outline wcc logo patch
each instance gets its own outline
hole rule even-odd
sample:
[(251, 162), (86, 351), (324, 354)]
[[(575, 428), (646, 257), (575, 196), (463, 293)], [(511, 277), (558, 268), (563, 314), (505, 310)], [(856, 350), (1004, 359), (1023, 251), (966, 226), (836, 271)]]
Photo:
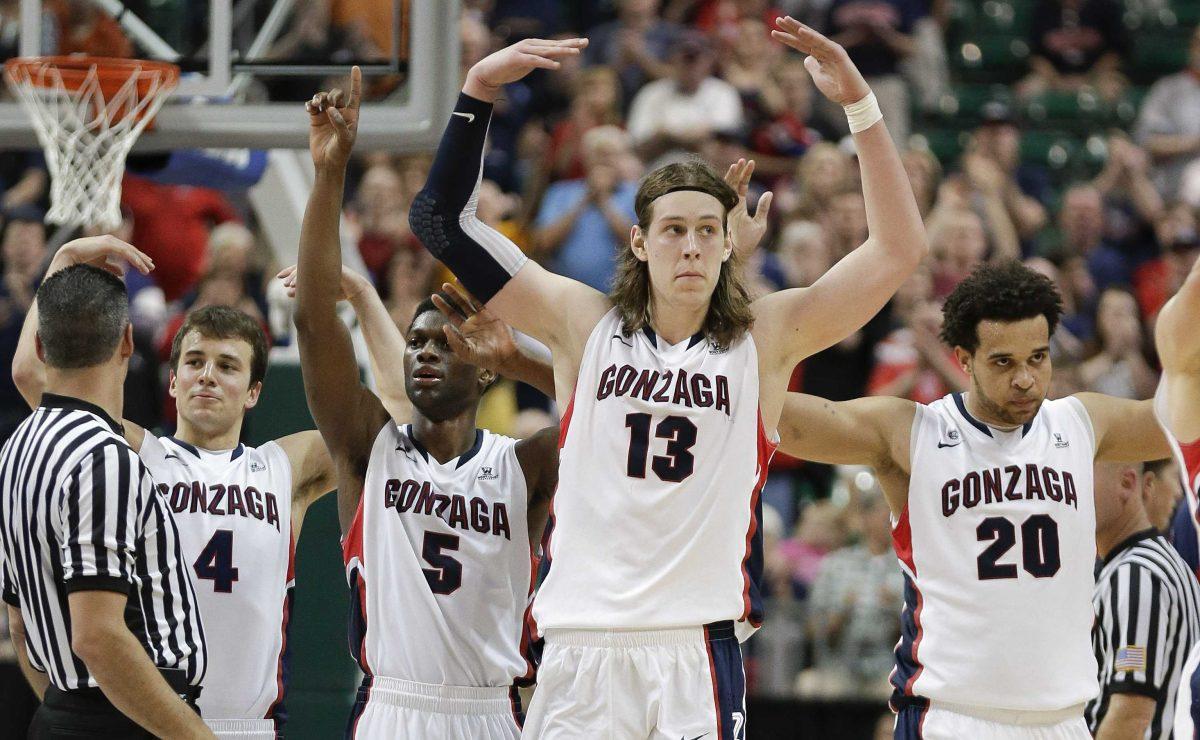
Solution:
[(266, 470), (266, 466), (264, 463), (257, 461), (251, 461), (249, 465), (250, 472), (260, 472)]
[(498, 479), (498, 475), (494, 470), (492, 466), (481, 466), (480, 471), (477, 477), (477, 480), (493, 480)]
[(1064, 448), (1069, 447), (1069, 442), (1063, 439), (1062, 435), (1059, 433), (1053, 433), (1054, 443), (1053, 443), (1055, 448)]

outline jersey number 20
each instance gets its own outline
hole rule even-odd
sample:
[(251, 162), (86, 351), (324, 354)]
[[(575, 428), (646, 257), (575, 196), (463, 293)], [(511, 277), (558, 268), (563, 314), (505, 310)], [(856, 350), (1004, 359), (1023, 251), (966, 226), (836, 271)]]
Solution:
[[(1058, 528), (1054, 519), (1044, 514), (1037, 514), (1025, 519), (1020, 528), (1022, 547), (1022, 564), (1025, 571), (1037, 578), (1054, 576), (1061, 567)], [(1001, 564), (997, 562), (1017, 543), (1016, 526), (1005, 517), (993, 516), (984, 519), (977, 528), (977, 541), (993, 541), (977, 558), (977, 572), (980, 580), (1008, 579), (1017, 578), (1018, 570), (1016, 564)]]
[[(655, 437), (667, 440), (665, 455), (655, 455), (650, 463), (651, 468), (661, 481), (676, 483), (681, 482), (693, 473), (695, 460), (691, 450), (697, 439), (697, 428), (690, 419), (680, 416), (667, 416), (655, 426)], [(630, 442), (627, 463), (627, 476), (645, 479), (649, 454), (651, 415), (644, 413), (631, 413), (626, 416), (626, 425), (630, 430)]]

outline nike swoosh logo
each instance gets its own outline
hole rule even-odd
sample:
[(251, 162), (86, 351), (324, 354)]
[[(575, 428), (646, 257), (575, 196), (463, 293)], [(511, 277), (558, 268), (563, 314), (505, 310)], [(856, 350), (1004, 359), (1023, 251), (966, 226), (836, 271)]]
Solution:
[(940, 448), (944, 448), (957, 447), (960, 443), (951, 444), (947, 444), (939, 442), (937, 446), (940, 450)]
[[(704, 733), (704, 734), (696, 736), (695, 737), (690, 739), (691, 740), (699, 740), (709, 735), (711, 733)], [(681, 736), (681, 740), (689, 740), (686, 738)]]
[(461, 117), (467, 120), (468, 123), (472, 123), (475, 119), (475, 114), (468, 113), (455, 111), (451, 115)]

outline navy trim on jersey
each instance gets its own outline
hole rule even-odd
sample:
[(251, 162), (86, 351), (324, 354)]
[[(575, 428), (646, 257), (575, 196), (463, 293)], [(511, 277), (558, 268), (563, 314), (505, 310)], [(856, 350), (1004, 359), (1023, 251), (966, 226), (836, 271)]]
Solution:
[(348, 639), (351, 655), (358, 664), (360, 668), (369, 678), (371, 674), (366, 658), (366, 643), (367, 621), (361, 597), (362, 582), (359, 570), (355, 569), (352, 573), (350, 584), (350, 616), (348, 622)]
[[(966, 408), (962, 391), (951, 394), (955, 404), (961, 414), (967, 422), (988, 436), (992, 437), (991, 429), (984, 423), (972, 416)], [(1024, 437), (1031, 429), (1037, 417), (1036, 414), (1034, 418), (1022, 425), (1022, 437)]]
[[(658, 349), (658, 337), (652, 328), (647, 324), (642, 327), (642, 331), (647, 337), (655, 348)], [(688, 341), (688, 349), (705, 340), (706, 336), (703, 331), (699, 331), (691, 336)]]
[(523, 725), (525, 720), (525, 713), (523, 709), (518, 686), (514, 684), (510, 688), (509, 695), (509, 699), (513, 717), (518, 729), (523, 729)]
[[(189, 443), (175, 437), (171, 436), (166, 438), (168, 439), (194, 456), (198, 458), (202, 458), (201, 450)], [(229, 461), (231, 462), (237, 459), (244, 453), (245, 449), (244, 444), (240, 443), (230, 453)], [(213, 455), (216, 451), (208, 451)]]
[[(457, 458), (456, 469), (460, 468), (467, 462), (478, 454), (482, 447), (484, 439), (484, 432), (480, 429), (476, 429), (476, 433), (475, 440), (471, 448)], [(405, 428), (406, 435), (412, 443), (414, 447), (428, 463), (431, 459), (431, 456), (421, 442), (416, 438), (411, 424), (407, 424)]]
[(295, 587), (287, 589), (284, 608), (285, 618), (285, 624), (283, 642), (283, 652), (280, 658), (280, 670), (283, 693), (276, 702), (268, 710), (266, 718), (274, 721), (277, 736), (281, 737), (288, 718), (288, 713), (286, 703), (286, 694), (290, 685), (292, 650), (291, 634), (293, 621), (290, 617), (294, 612), (294, 603)]
[(99, 417), (115, 432), (120, 435), (124, 436), (124, 428), (119, 422), (115, 420), (103, 409), (99, 406), (78, 398), (50, 393), (43, 393), (39, 406), (47, 408), (58, 408), (68, 410), (78, 410), (93, 414)]
[[(714, 698), (718, 732), (715, 740), (745, 740), (745, 677), (740, 644), (737, 639), (732, 621), (724, 621), (704, 625), (705, 641), (710, 663), (710, 670), (714, 686)], [(734, 715), (740, 715), (742, 722), (735, 722)]]
[(348, 719), (345, 735), (346, 740), (352, 740), (355, 738), (358, 722), (365, 711), (369, 700), (373, 681), (373, 676), (369, 674), (365, 675), (361, 684), (357, 691), (356, 698), (352, 708), (352, 711)]
[(901, 616), (901, 636), (895, 650), (896, 665), (889, 679), (894, 688), (890, 703), (893, 711), (899, 711), (907, 705), (927, 706), (928, 701), (911, 693), (911, 684), (922, 668), (915, 655), (921, 632), (919, 620), (920, 594), (910, 576), (904, 572), (904, 605)]
[(964, 403), (961, 392), (952, 393), (952, 397), (957, 408), (966, 421), (990, 438), (992, 435), (989, 427), (973, 417), (967, 410)]
[(1189, 507), (1185, 496), (1177, 505), (1167, 536), (1172, 545), (1192, 571), (1200, 578), (1200, 542), (1197, 537), (1197, 530), (1193, 523)]
[(762, 594), (764, 562), (762, 496), (758, 495), (754, 513), (755, 521), (755, 531), (751, 539), (751, 548), (748, 561), (744, 566), (749, 577), (749, 587), (750, 609), (748, 619), (752, 626), (758, 627), (763, 623), (765, 609)]

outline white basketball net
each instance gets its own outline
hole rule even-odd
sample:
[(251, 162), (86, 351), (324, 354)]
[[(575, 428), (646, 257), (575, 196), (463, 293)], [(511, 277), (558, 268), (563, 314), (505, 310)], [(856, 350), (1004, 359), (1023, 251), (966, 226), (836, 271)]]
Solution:
[[(64, 86), (61, 73), (52, 62), (12, 68), (5, 77), (31, 118), (39, 141), (44, 150), (51, 179), (51, 206), (45, 220), (71, 226), (94, 226), (106, 230), (116, 228), (122, 221), (120, 206), (121, 184), (126, 158), (135, 141), (158, 111), (177, 82), (159, 69), (136, 67), (129, 69), (128, 79), (110, 99), (106, 100), (95, 65), (90, 67), (82, 84), (74, 92)], [(145, 95), (139, 95), (139, 81), (148, 81)]]

